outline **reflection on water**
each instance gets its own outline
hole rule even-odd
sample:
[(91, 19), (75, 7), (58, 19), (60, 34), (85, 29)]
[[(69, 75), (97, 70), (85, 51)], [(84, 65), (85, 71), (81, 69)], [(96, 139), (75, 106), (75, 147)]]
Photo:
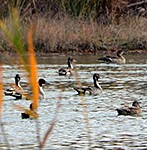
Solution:
[[(109, 150), (118, 148), (122, 148), (126, 150), (140, 150), (147, 149), (147, 112), (146, 110), (147, 106), (146, 102), (147, 98), (147, 56), (134, 55), (132, 56), (127, 56), (127, 63), (122, 65), (112, 64), (101, 64), (96, 61), (99, 56), (76, 56), (78, 71), (81, 78), (81, 82), (85, 85), (93, 85), (92, 75), (96, 72), (100, 74), (100, 84), (104, 90), (100, 95), (94, 96), (85, 96), (90, 124), (90, 129), (93, 149), (98, 150)], [(77, 95), (73, 88), (75, 84), (75, 77), (67, 78), (62, 76), (58, 76), (57, 70), (66, 65), (65, 57), (51, 56), (53, 57), (46, 57), (37, 59), (39, 63), (38, 65), (39, 77), (43, 77), (52, 84), (43, 88), (45, 89), (47, 99), (40, 101), (39, 113), (40, 117), (39, 119), (41, 139), (46, 132), (54, 116), (56, 105), (60, 96), (63, 98), (59, 101), (62, 104), (57, 124), (55, 127), (51, 136), (46, 144), (46, 149), (56, 149), (60, 150), (67, 149), (67, 150), (72, 149), (77, 150), (84, 149), (88, 149), (88, 141), (85, 124), (83, 118), (83, 109), (81, 97)], [(20, 116), (20, 112), (13, 107), (13, 104), (19, 104), (28, 107), (30, 103), (29, 101), (21, 100), (16, 101), (9, 97), (4, 97), (3, 110), (3, 114), (2, 118), (7, 135), (9, 141), (12, 149), (37, 149), (37, 138), (35, 124), (36, 124), (34, 120), (22, 120)], [(121, 104), (127, 104), (131, 105), (133, 100), (138, 100), (141, 104), (143, 112), (141, 117), (121, 116), (117, 116), (116, 108), (121, 107)], [(13, 78), (17, 72), (22, 76), (22, 81), (26, 81), (23, 71), (16, 65), (11, 65), (6, 62), (4, 69), (4, 80), (5, 88), (15, 80)], [(0, 133), (0, 149), (5, 149), (4, 146), (3, 137)]]

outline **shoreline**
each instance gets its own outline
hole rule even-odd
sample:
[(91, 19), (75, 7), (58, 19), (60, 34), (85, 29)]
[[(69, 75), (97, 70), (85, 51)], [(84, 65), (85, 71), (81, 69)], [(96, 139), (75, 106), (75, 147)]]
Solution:
[[(105, 55), (110, 54), (114, 54), (118, 51), (117, 50), (113, 50), (109, 49), (111, 50), (98, 50), (95, 52), (96, 51), (85, 50), (84, 52), (78, 51), (70, 51), (66, 50), (66, 52), (35, 52), (36, 57), (43, 57), (47, 56), (45, 57), (52, 56), (57, 56), (61, 55), (65, 56), (69, 55), (73, 56), (82, 55), (96, 55), (103, 54), (103, 55), (107, 54)], [(17, 53), (13, 51), (9, 52), (11, 51), (0, 51), (1, 57), (8, 57), (6, 56), (11, 57), (9, 56), (14, 57), (18, 54)], [(147, 52), (146, 48), (145, 50), (124, 50), (124, 52), (126, 52), (128, 54), (146, 54)]]

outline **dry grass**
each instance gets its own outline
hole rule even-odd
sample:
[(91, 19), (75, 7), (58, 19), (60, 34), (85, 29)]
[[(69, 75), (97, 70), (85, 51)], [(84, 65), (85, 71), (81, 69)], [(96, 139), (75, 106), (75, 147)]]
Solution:
[[(32, 22), (36, 24), (36, 29), (34, 39), (35, 50), (41, 53), (64, 52), (68, 52), (72, 49), (72, 52), (84, 52), (87, 50), (93, 52), (103, 49), (107, 50), (116, 48), (123, 49), (147, 49), (147, 25), (146, 27), (147, 22), (147, 18), (128, 18), (127, 20), (121, 19), (119, 25), (111, 24), (107, 25), (103, 25), (99, 24), (91, 19), (87, 21), (77, 18), (73, 19), (68, 16), (64, 16), (59, 15), (54, 17), (48, 16), (49, 17), (44, 17), (37, 15), (31, 20), (22, 22), (22, 35), (24, 35), (24, 42), (27, 46), (26, 30), (27, 31), (31, 23)], [(0, 33), (1, 39), (1, 44), (4, 48), (4, 50), (9, 46), (2, 35)], [(9, 24), (10, 19), (4, 20)], [(7, 49), (11, 49), (11, 48), (7, 48)]]
[[(111, 48), (115, 47), (120, 48), (125, 44), (126, 44), (128, 49), (134, 49), (138, 48), (140, 47), (138, 46), (142, 44), (145, 48), (147, 48), (147, 44), (143, 44), (147, 39), (147, 19), (143, 18), (131, 18), (126, 21), (122, 20), (119, 25), (112, 25), (114, 24), (103, 26), (105, 25), (99, 25), (95, 22), (91, 20), (89, 21), (83, 21), (79, 19), (74, 19), (73, 21), (70, 17), (66, 17), (61, 19), (53, 18), (47, 18), (49, 19), (41, 18), (37, 18), (37, 28), (35, 38), (34, 40), (36, 45), (37, 50), (41, 50), (43, 47), (45, 51), (49, 51), (53, 52), (57, 50), (71, 50), (69, 49), (78, 50), (84, 49), (94, 50), (95, 47), (98, 51), (104, 44), (108, 49)], [(37, 44), (39, 44), (39, 41), (44, 47), (39, 46), (39, 48), (37, 48)]]

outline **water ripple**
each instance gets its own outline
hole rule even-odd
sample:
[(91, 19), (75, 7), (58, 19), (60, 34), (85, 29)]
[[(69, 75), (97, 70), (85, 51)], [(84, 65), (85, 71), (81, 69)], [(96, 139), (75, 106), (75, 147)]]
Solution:
[[(97, 56), (88, 56), (91, 63), (87, 63), (87, 56), (83, 64), (81, 61), (85, 58), (79, 56), (79, 60), (76, 56), (78, 64), (77, 66), (82, 85), (93, 85), (92, 75), (97, 72), (100, 74), (100, 84), (104, 90), (102, 93), (96, 96), (88, 96), (82, 97), (77, 95), (73, 88), (77, 84), (74, 75), (70, 78), (59, 76), (57, 72), (59, 68), (67, 66), (64, 63), (60, 64), (54, 60), (52, 64), (48, 64), (48, 58), (41, 62), (43, 63), (38, 64), (38, 76), (43, 77), (52, 84), (44, 88), (47, 98), (46, 100), (41, 100), (38, 112), (40, 116), (39, 120), (40, 126), (40, 135), (42, 139), (55, 115), (56, 105), (59, 101), (62, 105), (59, 114), (58, 122), (54, 129), (52, 134), (46, 144), (47, 149), (59, 150), (66, 149), (64, 150), (74, 149), (78, 150), (83, 149), (88, 149), (89, 139), (86, 129), (89, 129), (92, 141), (91, 147), (95, 150), (113, 150), (119, 148), (127, 150), (141, 150), (147, 148), (147, 143), (145, 139), (147, 138), (147, 105), (146, 101), (147, 95), (147, 68), (146, 59), (138, 59), (140, 62), (134, 62), (134, 59), (130, 59), (128, 63), (123, 65), (111, 64), (100, 64), (95, 62)], [(20, 113), (13, 106), (14, 103), (28, 107), (30, 102), (22, 100), (16, 101), (8, 97), (4, 97), (3, 120), (6, 132), (10, 142), (12, 149), (38, 149), (35, 127), (35, 120), (21, 120)], [(138, 100), (141, 104), (143, 112), (141, 117), (121, 116), (117, 116), (116, 108), (123, 106), (120, 104), (126, 104), (131, 105), (133, 100)], [(7, 85), (14, 82), (13, 78), (16, 73), (20, 73), (22, 77), (22, 81), (27, 81), (24, 77), (24, 71), (20, 71), (18, 66), (4, 65), (4, 84), (5, 88), (9, 86)], [(0, 139), (0, 147), (4, 148), (3, 141)], [(82, 111), (87, 107), (87, 113)], [(89, 125), (85, 126), (88, 119), (89, 121)], [(88, 116), (87, 121), (84, 116)]]

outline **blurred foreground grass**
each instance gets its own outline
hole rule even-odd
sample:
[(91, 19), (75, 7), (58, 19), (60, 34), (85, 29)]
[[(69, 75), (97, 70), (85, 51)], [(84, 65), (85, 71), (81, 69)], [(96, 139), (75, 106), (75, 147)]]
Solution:
[[(36, 26), (30, 25), (29, 29), (27, 32), (27, 41), (28, 49), (27, 51), (24, 45), (23, 37), (21, 31), (21, 25), (19, 15), (17, 9), (13, 9), (11, 15), (10, 23), (11, 27), (11, 28), (8, 27), (6, 22), (5, 22), (1, 20), (0, 23), (0, 28), (7, 41), (8, 44), (11, 45), (12, 50), (15, 51), (18, 58), (20, 69), (24, 69), (25, 71), (28, 75), (29, 79), (28, 79), (31, 90), (33, 95), (31, 100), (34, 108), (36, 111), (39, 105), (39, 99), (38, 84), (37, 80), (38, 78), (37, 73), (38, 73), (36, 57), (34, 49), (33, 40), (33, 34), (36, 28)], [(58, 113), (60, 109), (60, 103), (57, 103), (57, 104), (54, 117), (51, 122), (43, 138), (41, 140), (40, 138), (40, 134), (39, 130), (40, 126), (38, 121), (39, 117), (31, 111), (22, 106), (18, 105), (14, 105), (16, 109), (27, 112), (32, 118), (36, 119), (36, 131), (37, 139), (38, 143), (37, 143), (40, 150), (44, 148), (48, 138), (55, 126), (57, 121)], [(8, 137), (6, 132), (5, 131), (5, 127), (2, 122), (2, 114), (1, 112), (3, 107), (3, 100), (2, 102), (3, 96), (3, 77), (2, 79), (3, 74), (2, 67), (2, 63), (0, 63), (0, 114), (0, 120), (1, 124), (0, 125), (1, 129), (4, 139), (5, 145), (7, 145), (7, 149), (11, 149), (11, 145), (9, 145)], [(83, 113), (86, 131), (87, 131), (87, 135), (89, 142), (89, 149), (91, 149), (92, 143), (90, 135), (90, 130), (89, 125), (90, 127), (88, 116), (86, 101), (86, 100), (82, 95), (81, 100), (81, 101), (83, 105)], [(75, 76), (78, 83), (80, 85), (79, 75), (77, 70), (75, 70)], [(62, 98), (60, 93), (59, 101), (63, 100), (62, 99)]]

